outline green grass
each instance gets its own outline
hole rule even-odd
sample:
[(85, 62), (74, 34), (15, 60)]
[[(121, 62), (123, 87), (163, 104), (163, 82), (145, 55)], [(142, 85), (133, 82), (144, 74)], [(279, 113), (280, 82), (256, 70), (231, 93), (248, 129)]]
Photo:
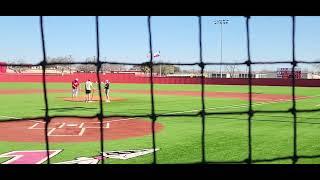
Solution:
[[(156, 121), (164, 125), (164, 130), (156, 134), (156, 144), (160, 149), (157, 153), (157, 163), (193, 163), (200, 162), (202, 157), (201, 140), (202, 130), (201, 117), (161, 117)], [(205, 130), (205, 155), (207, 161), (240, 161), (248, 158), (248, 115), (214, 115), (206, 117)], [(252, 123), (252, 159), (269, 159), (293, 155), (293, 116), (289, 113), (258, 113), (253, 116)], [(151, 114), (151, 95), (122, 93), (112, 93), (113, 89), (142, 90), (149, 90), (150, 84), (111, 84), (111, 91), (113, 97), (127, 98), (127, 101), (117, 101), (107, 104), (103, 103), (103, 110), (106, 115), (132, 115)], [(10, 117), (24, 118), (44, 116), (44, 98), (42, 93), (38, 94), (22, 94), (16, 95), (0, 94), (2, 102), (0, 106), (1, 111), (0, 120), (4, 120)], [(320, 145), (319, 141), (320, 135), (320, 121), (318, 112), (297, 113), (298, 155), (320, 155)], [(96, 115), (99, 111), (99, 103), (78, 103), (63, 101), (62, 97), (69, 97), (71, 93), (53, 93), (48, 93), (49, 115)], [(159, 114), (179, 112), (197, 113), (201, 108), (201, 97), (197, 97), (166, 95), (155, 95), (155, 111)], [(51, 159), (53, 163), (69, 160), (83, 156), (93, 156), (98, 154), (100, 149), (100, 142), (83, 142), (81, 143), (50, 143), (50, 149), (64, 149), (61, 153)], [(205, 104), (208, 112), (215, 112), (246, 111), (248, 102), (244, 100), (220, 98), (205, 98)], [(109, 141), (105, 141), (105, 150), (120, 150), (152, 148), (152, 136), (148, 135), (143, 137)], [(0, 142), (0, 154), (15, 150), (38, 150), (45, 149), (45, 143), (34, 143)], [(253, 86), (253, 93), (276, 94), (291, 94), (291, 87)], [(108, 159), (105, 163), (127, 164), (137, 164), (152, 163), (154, 157), (151, 154), (127, 160)], [(155, 90), (190, 91), (201, 91), (201, 85), (160, 85), (155, 85)], [(248, 92), (248, 86), (237, 86), (205, 85), (205, 91), (236, 92)], [(292, 107), (292, 102), (284, 102), (259, 105), (254, 103), (253, 110), (287, 110)], [(0, 83), (0, 89), (42, 89), (42, 83)], [(297, 109), (319, 109), (320, 97), (297, 100)], [(296, 96), (318, 96), (320, 88), (296, 87)], [(70, 90), (70, 83), (48, 83), (47, 89), (63, 89)], [(299, 159), (298, 163), (320, 163), (320, 158), (308, 159)], [(261, 163), (292, 163), (289, 159), (270, 162)], [(9, 158), (0, 158), (0, 162), (4, 162)]]

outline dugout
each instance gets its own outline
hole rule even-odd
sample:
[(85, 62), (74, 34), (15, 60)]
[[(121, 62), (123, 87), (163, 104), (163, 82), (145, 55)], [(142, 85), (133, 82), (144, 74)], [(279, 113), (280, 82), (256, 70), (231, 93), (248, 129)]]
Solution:
[(6, 73), (7, 68), (7, 64), (4, 62), (0, 62), (0, 73)]

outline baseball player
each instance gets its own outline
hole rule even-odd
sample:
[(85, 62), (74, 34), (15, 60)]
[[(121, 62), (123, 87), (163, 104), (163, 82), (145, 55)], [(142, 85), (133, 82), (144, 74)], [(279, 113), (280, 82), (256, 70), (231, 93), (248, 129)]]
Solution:
[(93, 85), (91, 81), (89, 80), (91, 79), (88, 79), (85, 84), (85, 89), (86, 97), (85, 102), (92, 102), (92, 95), (91, 93), (93, 89)]
[(79, 84), (80, 86), (79, 81), (77, 77), (76, 79), (72, 81), (72, 98), (74, 98), (78, 96), (79, 88)]
[(109, 80), (107, 80), (105, 81), (105, 85), (104, 89), (105, 87), (106, 98), (106, 102), (110, 102), (110, 96), (109, 98), (110, 88), (110, 84)]

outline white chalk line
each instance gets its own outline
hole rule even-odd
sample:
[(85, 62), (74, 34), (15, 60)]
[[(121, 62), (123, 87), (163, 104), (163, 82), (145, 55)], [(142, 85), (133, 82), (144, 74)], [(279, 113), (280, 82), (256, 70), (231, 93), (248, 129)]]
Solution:
[[(72, 137), (79, 136), (83, 136), (84, 132), (85, 134), (86, 129), (98, 129), (101, 127), (82, 127), (87, 123), (84, 123), (84, 122), (79, 125), (80, 124), (70, 124), (63, 122), (58, 127), (54, 128), (47, 128), (51, 130), (47, 133), (47, 136), (52, 136), (67, 137), (67, 136), (69, 137), (74, 136)], [(68, 127), (79, 128), (80, 130), (80, 132), (79, 133), (74, 135), (70, 134), (54, 134), (55, 131), (64, 127)], [(41, 123), (37, 122), (35, 124), (28, 128), (29, 129), (40, 129), (42, 130), (46, 128), (35, 128)], [(110, 123), (108, 122), (102, 124), (106, 124), (107, 125), (103, 128), (106, 129), (110, 128)], [(88, 124), (100, 124), (100, 122), (88, 122)], [(77, 126), (79, 127), (76, 127)]]
[[(217, 107), (209, 108), (204, 109), (206, 110), (225, 109), (236, 109), (250, 106), (246, 103), (247, 104), (242, 104), (226, 106)], [(52, 128), (48, 133), (47, 135), (50, 136), (82, 136), (84, 133), (86, 129), (87, 128), (83, 128), (84, 123), (81, 123), (80, 127), (81, 129), (80, 133), (77, 135), (55, 135), (51, 134), (56, 130), (56, 128)], [(289, 102), (293, 100), (286, 100), (280, 99), (278, 100), (266, 102), (255, 103), (251, 106), (256, 106), (272, 104), (276, 103)], [(107, 121), (106, 126), (105, 128), (109, 128), (109, 122), (126, 121), (134, 119), (138, 119), (140, 117), (133, 117), (131, 118), (124, 118), (113, 120), (111, 120)], [(168, 115), (185, 113), (190, 112), (196, 112), (202, 110), (200, 109), (197, 109), (193, 110), (183, 111), (164, 113), (158, 115)], [(29, 120), (37, 123), (27, 129), (37, 129), (39, 128), (34, 128), (40, 123), (44, 123), (46, 122), (35, 120)], [(14, 119), (23, 119), (21, 118), (13, 117), (0, 115), (0, 117), (4, 117)], [(62, 128), (66, 123), (62, 123), (58, 128)], [(309, 98), (317, 97), (320, 96), (320, 95), (316, 96), (309, 96)], [(296, 100), (303, 99), (307, 99), (305, 98), (296, 98)], [(320, 106), (320, 104), (319, 104), (315, 106)], [(99, 123), (101, 122), (96, 122)], [(90, 127), (93, 128), (95, 127)]]
[(34, 129), (34, 127), (35, 127), (40, 123), (35, 123), (34, 125), (28, 128), (29, 129)]
[(31, 120), (29, 121), (40, 123), (45, 123), (45, 122), (37, 120)]
[[(236, 109), (244, 107), (248, 107), (249, 106), (248, 103), (247, 104), (243, 104), (235, 105), (225, 106), (209, 108), (205, 108), (205, 110), (223, 109), (226, 108), (232, 109)], [(251, 106), (269, 105), (269, 104), (289, 102), (292, 101), (291, 99), (287, 100), (280, 99), (278, 100), (277, 100), (266, 102), (255, 103)], [(188, 112), (198, 112), (203, 109), (197, 109), (193, 110), (183, 111), (174, 112), (159, 114), (160, 115), (165, 115), (180, 114)], [(113, 120), (107, 121), (109, 122), (124, 121), (133, 119), (137, 119), (140, 117), (134, 117), (132, 118), (126, 118)], [(310, 98), (319, 97), (320, 95), (315, 95), (317, 96), (309, 96), (306, 98), (307, 97), (297, 98), (295, 99), (297, 100)], [(319, 105), (320, 107), (320, 104)]]
[(79, 134), (78, 135), (78, 136), (82, 136), (84, 133), (86, 129), (87, 128), (81, 128), (81, 130)]
[(62, 128), (66, 123), (62, 123), (58, 128)]
[[(237, 105), (225, 106), (210, 108), (206, 108), (205, 110), (223, 109), (226, 108), (235, 109), (244, 107), (248, 107), (250, 105), (246, 104), (241, 104)], [(271, 104), (284, 102), (288, 102), (292, 100), (276, 100), (274, 101), (265, 102), (257, 103), (253, 104), (252, 106), (266, 105)], [(159, 114), (160, 115), (167, 115), (176, 114), (180, 114), (188, 112), (197, 112), (201, 110), (202, 109), (197, 109), (193, 110), (183, 111), (174, 112)], [(113, 120), (106, 121), (109, 122), (125, 121), (129, 120), (141, 118), (139, 117), (133, 117), (131, 118), (125, 118)], [(304, 98), (295, 98), (298, 99), (306, 99)]]
[[(238, 105), (224, 106), (211, 108), (207, 108), (204, 110), (224, 109), (225, 108), (235, 109), (244, 107), (248, 107), (250, 105), (246, 104), (240, 104)], [(201, 110), (202, 109), (196, 109), (194, 110), (182, 111), (174, 112), (159, 114), (160, 115), (165, 115), (180, 114), (188, 112), (197, 112)], [(265, 102), (258, 103), (251, 105), (253, 106), (264, 105), (276, 103), (287, 102), (285, 101), (281, 101), (277, 100), (279, 101)], [(133, 117), (131, 118), (125, 118), (113, 120), (106, 121), (108, 122), (125, 121), (135, 119), (141, 118), (139, 117)]]
[(108, 129), (110, 126), (109, 122), (107, 122), (106, 128)]
[(54, 128), (50, 130), (47, 134), (47, 136), (50, 136), (51, 134), (56, 128)]
[[(228, 108), (235, 109), (243, 107), (247, 107), (249, 105), (247, 104), (240, 104), (240, 105), (222, 106), (221, 107), (207, 108), (204, 110), (210, 110)], [(280, 100), (270, 101), (268, 102), (256, 103), (251, 106), (256, 106), (260, 105), (277, 103), (286, 102), (292, 101), (292, 99), (288, 100), (278, 99)], [(179, 114), (189, 112), (196, 112), (202, 110), (200, 109), (195, 109), (197, 110), (193, 110), (183, 111), (173, 112), (161, 114), (159, 115), (164, 115)], [(107, 121), (110, 122), (123, 121), (127, 120), (136, 119), (140, 117), (134, 117), (132, 118), (125, 118), (113, 120)], [(319, 97), (320, 95), (314, 95), (316, 96), (311, 96), (299, 98), (300, 97), (296, 98), (296, 100), (305, 99), (309, 99), (317, 97)], [(13, 119), (24, 119), (22, 118), (14, 117), (10, 116), (0, 115), (0, 117), (8, 118)], [(45, 122), (37, 120), (29, 120), (31, 121), (39, 123), (45, 123)], [(320, 106), (320, 104), (318, 104), (314, 106)]]
[[(207, 108), (204, 110), (226, 109), (224, 108), (233, 109), (237, 109), (250, 106), (247, 104), (239, 104), (237, 105), (223, 106), (219, 107)], [(255, 106), (266, 105), (278, 103), (287, 102), (292, 101), (290, 100), (274, 100), (276, 101), (263, 102), (257, 103), (255, 103), (251, 106)], [(141, 117), (133, 117), (131, 118), (124, 118), (112, 120), (108, 120), (105, 128), (109, 128), (109, 122), (126, 121), (134, 119), (137, 119)], [(196, 110), (180, 111), (167, 113), (159, 114), (160, 115), (165, 115), (180, 114), (188, 112), (197, 112), (201, 110), (202, 109), (194, 109)], [(99, 127), (86, 127), (89, 128), (101, 128)], [(83, 123), (81, 123), (80, 128), (84, 127), (83, 126)], [(101, 123), (99, 122), (89, 122), (92, 123)], [(54, 130), (53, 128), (50, 132), (53, 130)], [(50, 134), (52, 133), (48, 133), (48, 135)], [(58, 136), (60, 136), (59, 134)]]
[(84, 125), (84, 123), (81, 123), (79, 127), (80, 128), (82, 128)]
[(21, 118), (9, 116), (0, 115), (0, 117), (8, 118), (13, 119), (23, 119)]

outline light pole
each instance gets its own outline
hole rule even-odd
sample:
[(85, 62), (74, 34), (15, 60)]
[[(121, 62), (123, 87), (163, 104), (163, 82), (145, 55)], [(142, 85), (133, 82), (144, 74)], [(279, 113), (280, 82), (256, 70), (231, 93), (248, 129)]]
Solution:
[[(228, 24), (229, 22), (229, 20), (227, 19), (221, 19), (213, 21), (215, 25), (216, 24), (217, 24), (219, 25), (220, 23), (220, 30), (221, 36), (220, 40), (221, 38), (220, 47), (220, 63), (222, 63), (222, 46), (223, 48), (222, 44), (223, 40), (222, 42), (223, 37), (222, 35), (223, 29), (224, 28), (222, 28), (224, 24)], [(220, 65), (220, 78), (222, 78), (222, 71), (221, 69), (222, 65)]]
[[(161, 63), (160, 66), (160, 77), (162, 77), (161, 67)], [(159, 62), (161, 61), (160, 59)]]

